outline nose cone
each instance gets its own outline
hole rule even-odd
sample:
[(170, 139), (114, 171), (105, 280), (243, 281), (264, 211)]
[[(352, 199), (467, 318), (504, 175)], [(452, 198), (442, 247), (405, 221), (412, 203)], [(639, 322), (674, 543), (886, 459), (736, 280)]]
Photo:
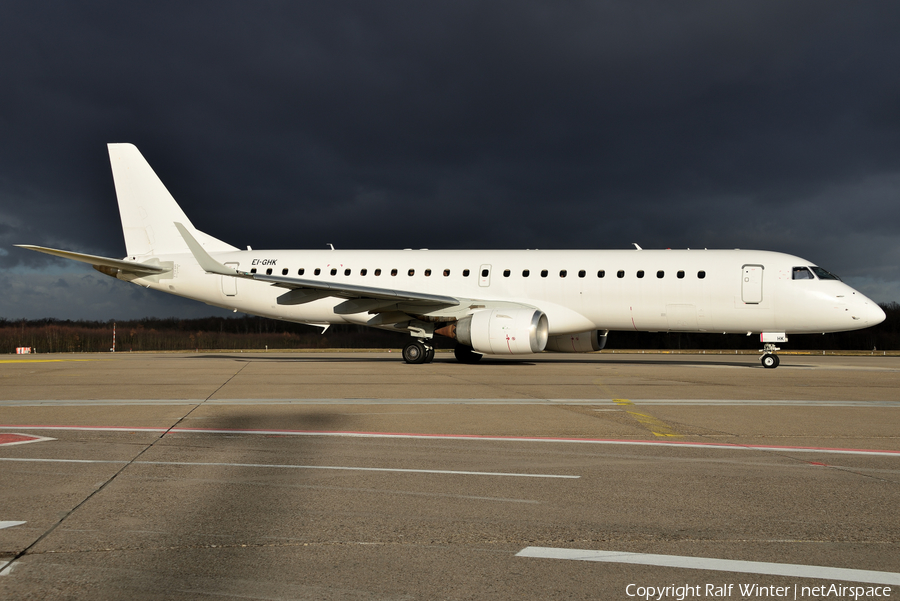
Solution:
[(875, 303), (869, 300), (867, 303), (866, 317), (868, 326), (873, 326), (883, 322), (886, 318), (885, 312)]

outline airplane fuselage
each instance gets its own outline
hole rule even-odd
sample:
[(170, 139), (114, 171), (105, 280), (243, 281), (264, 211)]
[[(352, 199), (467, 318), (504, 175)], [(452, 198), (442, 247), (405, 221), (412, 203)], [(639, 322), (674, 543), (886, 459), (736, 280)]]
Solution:
[[(793, 269), (814, 265), (798, 257), (777, 252), (746, 250), (473, 250), (456, 251), (432, 250), (280, 250), (213, 253), (219, 262), (242, 271), (323, 281), (457, 296), (539, 307), (547, 316), (551, 336), (595, 329), (653, 331), (822, 333), (863, 328), (880, 322), (884, 313), (871, 301), (838, 279), (793, 279)], [(159, 256), (160, 261), (172, 261), (176, 267), (170, 274), (132, 282), (232, 310), (302, 323), (319, 324), (345, 323), (380, 326), (367, 311), (338, 315), (334, 310), (344, 299), (327, 297), (296, 305), (278, 304), (285, 291), (268, 283), (205, 273), (190, 254)]]

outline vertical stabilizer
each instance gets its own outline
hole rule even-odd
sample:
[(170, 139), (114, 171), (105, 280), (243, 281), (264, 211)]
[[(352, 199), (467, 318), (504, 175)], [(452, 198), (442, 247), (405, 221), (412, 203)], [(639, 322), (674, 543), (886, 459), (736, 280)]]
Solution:
[(196, 229), (136, 147), (132, 144), (116, 143), (108, 146), (127, 252), (129, 256), (137, 257), (153, 255), (189, 253), (190, 249), (174, 224), (181, 223), (208, 252), (239, 250)]

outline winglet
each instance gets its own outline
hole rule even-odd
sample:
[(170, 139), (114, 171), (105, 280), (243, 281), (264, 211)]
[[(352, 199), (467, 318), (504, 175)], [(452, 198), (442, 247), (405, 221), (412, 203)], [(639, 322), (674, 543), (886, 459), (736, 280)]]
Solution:
[(192, 254), (199, 264), (206, 272), (230, 276), (236, 276), (240, 275), (235, 269), (229, 268), (213, 259), (181, 223), (174, 222), (175, 226), (188, 246)]

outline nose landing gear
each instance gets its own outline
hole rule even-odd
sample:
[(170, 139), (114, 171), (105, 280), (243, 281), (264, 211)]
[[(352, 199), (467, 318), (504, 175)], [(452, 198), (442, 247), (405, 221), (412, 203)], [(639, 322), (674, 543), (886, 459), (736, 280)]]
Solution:
[(764, 368), (776, 368), (780, 364), (780, 360), (777, 354), (766, 352), (761, 356), (761, 362)]

